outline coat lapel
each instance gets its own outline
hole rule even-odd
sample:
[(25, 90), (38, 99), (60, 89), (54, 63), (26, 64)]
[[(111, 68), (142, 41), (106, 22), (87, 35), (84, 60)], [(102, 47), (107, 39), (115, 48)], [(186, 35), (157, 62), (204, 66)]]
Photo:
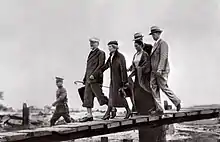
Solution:
[(154, 45), (152, 50), (151, 55), (153, 55), (153, 54), (159, 46), (161, 41), (161, 39), (155, 44), (157, 45)]
[(144, 53), (144, 51), (141, 56), (141, 58), (138, 65), (139, 66), (143, 65), (142, 64), (145, 60), (144, 55), (145, 57)]
[(96, 51), (91, 51), (88, 57), (88, 61), (96, 55), (99, 50), (98, 48), (96, 49), (94, 50)]

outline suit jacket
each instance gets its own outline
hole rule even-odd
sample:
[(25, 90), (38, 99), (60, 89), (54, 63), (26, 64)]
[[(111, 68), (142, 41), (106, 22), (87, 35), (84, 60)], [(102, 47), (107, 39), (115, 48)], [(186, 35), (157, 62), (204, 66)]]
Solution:
[(170, 68), (168, 58), (168, 45), (164, 40), (160, 39), (154, 47), (151, 53), (151, 62), (152, 72), (158, 72), (156, 71), (160, 70), (164, 73), (168, 73), (170, 72)]
[(153, 47), (151, 44), (148, 44), (144, 43), (144, 45), (143, 50), (148, 53), (149, 56), (151, 53), (151, 51)]
[[(105, 55), (104, 51), (101, 50), (97, 48), (93, 51), (91, 51), (88, 57), (87, 62), (86, 70), (85, 75), (83, 80), (84, 82), (93, 83), (101, 83), (102, 85), (103, 81), (103, 74), (101, 70), (102, 66), (103, 67), (105, 63)], [(94, 79), (92, 80), (88, 78), (92, 75), (94, 76)]]

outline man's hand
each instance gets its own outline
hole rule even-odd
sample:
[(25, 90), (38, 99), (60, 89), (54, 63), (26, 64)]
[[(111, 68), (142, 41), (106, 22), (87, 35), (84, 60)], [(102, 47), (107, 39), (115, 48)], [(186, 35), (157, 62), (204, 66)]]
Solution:
[(155, 73), (157, 73), (157, 75), (162, 75), (162, 70), (159, 70)]
[(92, 75), (91, 74), (89, 78), (92, 80), (94, 79), (94, 76)]

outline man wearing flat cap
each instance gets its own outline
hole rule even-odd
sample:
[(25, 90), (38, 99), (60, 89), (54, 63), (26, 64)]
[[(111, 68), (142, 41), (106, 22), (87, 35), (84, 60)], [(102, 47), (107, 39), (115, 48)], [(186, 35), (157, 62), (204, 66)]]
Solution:
[(56, 121), (62, 116), (64, 119), (66, 123), (70, 123), (71, 122), (71, 118), (69, 114), (69, 109), (67, 103), (68, 101), (67, 96), (67, 92), (65, 88), (63, 86), (63, 80), (65, 79), (58, 77), (56, 77), (56, 84), (58, 88), (56, 92), (56, 101), (51, 105), (56, 107), (55, 111), (50, 121), (50, 125), (52, 126), (55, 125)]
[(168, 75), (170, 71), (170, 68), (168, 58), (168, 45), (165, 41), (160, 38), (162, 31), (159, 27), (155, 26), (153, 26), (152, 25), (150, 34), (155, 42), (151, 54), (151, 65), (152, 69), (151, 78), (151, 83), (152, 93), (155, 100), (158, 105), (159, 112), (160, 111), (162, 111), (160, 96), (157, 92), (157, 87), (158, 87), (163, 91), (176, 107), (177, 109), (177, 111), (179, 111), (181, 107), (181, 102), (180, 100), (168, 86), (167, 82), (168, 78)]
[(87, 116), (83, 117), (80, 121), (82, 122), (91, 121), (93, 120), (92, 110), (94, 103), (93, 105), (94, 100), (94, 96), (96, 97), (98, 101), (101, 106), (106, 105), (108, 105), (108, 99), (104, 94), (102, 90), (103, 78), (103, 74), (101, 70), (105, 63), (105, 55), (104, 51), (103, 51), (98, 48), (99, 46), (99, 39), (94, 37), (89, 39), (90, 43), (91, 51), (89, 54), (87, 61), (86, 70), (85, 75), (83, 81), (85, 85), (84, 97), (83, 106), (87, 108)]

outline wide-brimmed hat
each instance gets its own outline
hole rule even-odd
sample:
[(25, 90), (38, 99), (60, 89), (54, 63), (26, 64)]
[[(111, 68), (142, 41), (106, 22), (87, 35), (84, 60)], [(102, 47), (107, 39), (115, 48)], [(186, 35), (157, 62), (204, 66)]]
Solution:
[(133, 41), (140, 40), (144, 37), (141, 33), (137, 32), (139, 33), (135, 33), (134, 36), (134, 37)]
[(148, 34), (151, 35), (154, 33), (161, 32), (159, 33), (164, 32), (157, 26), (152, 26), (150, 30), (152, 31)]

